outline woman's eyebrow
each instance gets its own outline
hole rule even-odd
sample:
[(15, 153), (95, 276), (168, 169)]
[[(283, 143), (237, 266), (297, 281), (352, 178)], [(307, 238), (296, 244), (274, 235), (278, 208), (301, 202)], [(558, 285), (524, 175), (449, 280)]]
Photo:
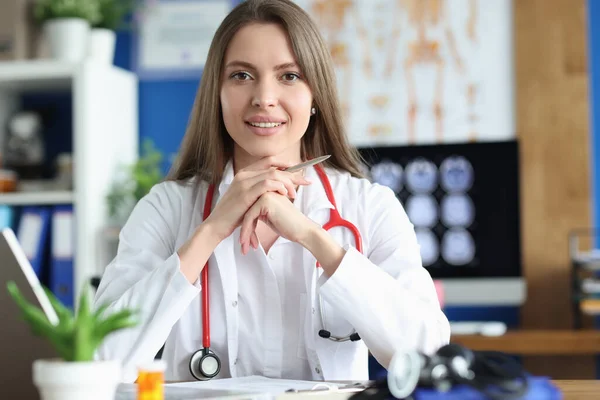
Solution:
[(287, 69), (291, 69), (298, 68), (298, 67), (297, 63), (293, 62), (287, 62), (289, 63), (285, 63), (277, 65), (277, 66), (273, 69), (277, 71)]
[[(256, 68), (253, 64), (243, 61), (235, 60), (226, 64), (225, 68), (227, 69), (235, 67), (240, 67), (249, 69), (256, 70)], [(293, 62), (286, 62), (288, 63), (283, 63), (278, 65), (274, 67), (274, 70), (277, 71), (287, 69), (298, 68), (298, 67), (297, 63)]]

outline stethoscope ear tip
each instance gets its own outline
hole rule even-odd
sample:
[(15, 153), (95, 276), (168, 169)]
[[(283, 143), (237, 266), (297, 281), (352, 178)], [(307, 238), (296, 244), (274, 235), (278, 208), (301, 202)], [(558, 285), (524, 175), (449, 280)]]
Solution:
[(330, 338), (331, 334), (329, 331), (322, 329), (318, 331), (318, 335), (323, 338), (327, 339)]
[(358, 333), (354, 333), (350, 335), (350, 340), (353, 341), (360, 341), (361, 339), (360, 335)]

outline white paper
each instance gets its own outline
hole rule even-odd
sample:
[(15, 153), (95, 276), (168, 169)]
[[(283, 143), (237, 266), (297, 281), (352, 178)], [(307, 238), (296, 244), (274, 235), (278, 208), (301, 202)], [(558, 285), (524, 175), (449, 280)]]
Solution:
[[(226, 398), (230, 400), (236, 399), (271, 400), (285, 394), (290, 389), (301, 391), (315, 391), (315, 393), (323, 393), (330, 390), (337, 393), (341, 393), (343, 388), (347, 391), (359, 391), (364, 389), (349, 383), (306, 381), (269, 378), (260, 376), (248, 376), (248, 377), (216, 379), (205, 381), (201, 381), (174, 383), (165, 383), (165, 400), (178, 399), (207, 399)], [(116, 400), (134, 400), (137, 392), (137, 384), (119, 384)], [(357, 384), (364, 384), (364, 382), (357, 382)]]
[(197, 69), (203, 67), (215, 32), (219, 25), (231, 9), (230, 0), (202, 0), (200, 1), (184, 1), (152, 2), (142, 14), (139, 41), (139, 67), (146, 70), (158, 70)]
[[(220, 389), (206, 388), (203, 386), (196, 386), (192, 385), (180, 386), (184, 384), (166, 384), (164, 387), (164, 400), (208, 400), (216, 399), (239, 400), (272, 400), (272, 396), (259, 393), (249, 393), (237, 390), (237, 388), (224, 388)], [(137, 384), (129, 384), (121, 383), (118, 387), (115, 400), (137, 400), (137, 395), (138, 391)]]
[(276, 379), (259, 376), (249, 376), (247, 377), (220, 379), (201, 382), (191, 382), (172, 384), (167, 386), (185, 387), (189, 388), (218, 389), (234, 389), (237, 391), (275, 395), (283, 393), (290, 389), (301, 390), (311, 390), (315, 388), (320, 388), (327, 387), (334, 389), (344, 386), (337, 383), (294, 380)]
[(42, 227), (42, 219), (39, 215), (27, 213), (23, 215), (19, 229), (18, 238), (20, 244), (27, 257), (30, 261), (37, 257), (37, 253), (40, 243)]
[(512, 0), (440, 0), (436, 1), (408, 0), (348, 1), (294, 0), (314, 18), (333, 56), (337, 77), (339, 95), (350, 140), (355, 146), (421, 144), (497, 140), (507, 140), (515, 137), (512, 17)]

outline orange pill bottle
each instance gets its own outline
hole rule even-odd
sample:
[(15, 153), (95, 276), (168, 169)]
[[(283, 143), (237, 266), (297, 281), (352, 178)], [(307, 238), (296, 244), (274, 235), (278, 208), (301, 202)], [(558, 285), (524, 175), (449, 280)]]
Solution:
[(138, 367), (138, 374), (137, 385), (138, 391), (137, 400), (164, 400), (164, 374), (166, 367), (166, 363), (161, 360), (155, 360), (155, 361), (142, 365)]

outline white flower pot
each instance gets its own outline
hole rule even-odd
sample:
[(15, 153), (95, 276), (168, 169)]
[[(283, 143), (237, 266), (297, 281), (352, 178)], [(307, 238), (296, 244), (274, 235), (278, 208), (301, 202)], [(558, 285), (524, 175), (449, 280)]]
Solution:
[(72, 62), (79, 62), (85, 59), (87, 54), (87, 48), (89, 41), (90, 25), (88, 21), (78, 18), (65, 18), (46, 21), (44, 25), (44, 34), (47, 41), (51, 57), (58, 60)]
[(33, 362), (33, 381), (38, 390), (41, 400), (114, 400), (118, 385), (121, 381), (121, 364), (116, 361), (68, 362), (57, 359), (49, 359), (47, 360), (37, 360)]
[(101, 28), (92, 28), (89, 39), (88, 54), (89, 59), (105, 64), (112, 65), (114, 60), (116, 41), (116, 33), (112, 30)]

